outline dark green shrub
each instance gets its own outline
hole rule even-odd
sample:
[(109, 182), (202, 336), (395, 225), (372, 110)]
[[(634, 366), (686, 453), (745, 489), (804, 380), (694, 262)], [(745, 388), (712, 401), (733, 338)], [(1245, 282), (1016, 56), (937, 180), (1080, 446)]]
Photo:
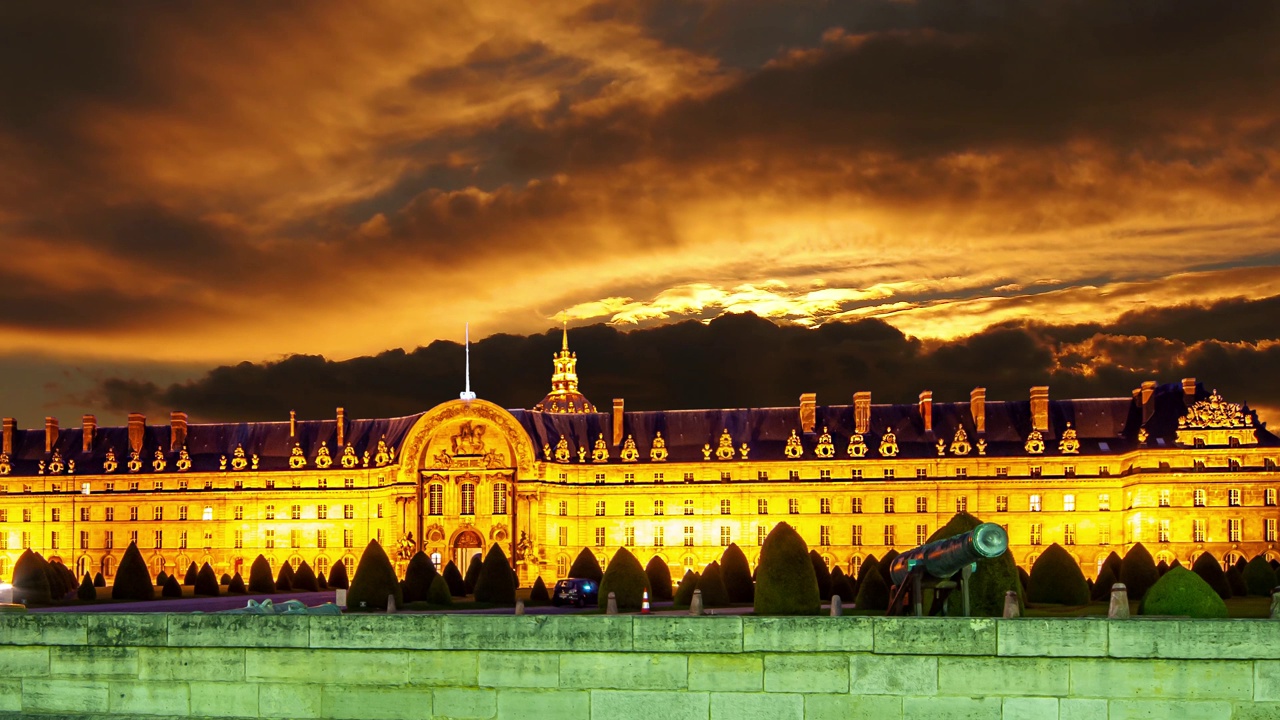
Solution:
[(1150, 588), (1139, 607), (1139, 615), (1159, 615), (1188, 616), (1194, 618), (1228, 618), (1227, 606), (1217, 592), (1196, 573), (1185, 569), (1172, 568)]
[(761, 549), (757, 571), (754, 607), (757, 615), (810, 615), (819, 613), (821, 604), (817, 579), (807, 548), (801, 536), (788, 523), (780, 522), (769, 533)]
[[(1018, 569), (1011, 554), (1007, 552), (996, 558), (978, 560), (977, 571), (969, 578), (971, 615), (979, 617), (1002, 617), (1006, 591), (1017, 591), (1020, 605), (1025, 601), (1025, 593), (1019, 580)], [(965, 512), (957, 514), (945, 525), (932, 534), (926, 542), (931, 542), (956, 535), (977, 527), (983, 521)], [(962, 599), (959, 593), (951, 593), (947, 600), (946, 609), (949, 616), (958, 616), (962, 614)]]
[(832, 571), (831, 578), (831, 585), (833, 597), (838, 595), (844, 603), (856, 602), (856, 591), (849, 579), (843, 572), (841, 568), (837, 567)]
[(822, 601), (829, 601), (831, 594), (830, 574), (825, 561), (819, 553), (815, 550), (810, 550), (808, 556), (814, 570), (815, 578), (818, 588), (819, 596)]
[(219, 584), (223, 586), (229, 585), (231, 580), (231, 576), (227, 573), (223, 573), (219, 580)]
[(445, 569), (442, 575), (448, 586), (453, 597), (461, 597), (467, 594), (466, 588), (464, 580), (455, 563), (451, 560), (446, 564)]
[(285, 560), (277, 574), (276, 583), (276, 591), (282, 593), (291, 592), (294, 590), (293, 586), (294, 572), (289, 562)]
[(1136, 543), (1126, 554), (1122, 560), (1119, 581), (1125, 585), (1129, 600), (1140, 600), (1154, 583), (1160, 579), (1151, 555), (1141, 543)]
[(666, 562), (657, 556), (653, 556), (644, 569), (649, 580), (651, 591), (651, 601), (666, 600), (671, 600), (673, 596), (672, 580), (669, 567)]
[(102, 573), (98, 572), (94, 576), (92, 584), (96, 587), (106, 587), (105, 579)]
[(550, 603), (550, 598), (549, 593), (545, 584), (539, 575), (535, 581), (532, 587), (529, 598), (530, 604), (544, 605)]
[(723, 581), (721, 570), (718, 562), (713, 561), (704, 568), (697, 585), (697, 590), (701, 591), (703, 606), (707, 608), (716, 607), (725, 607), (729, 605), (729, 597)]
[(613, 555), (603, 575), (599, 589), (599, 604), (602, 610), (607, 608), (607, 599), (610, 592), (614, 593), (619, 611), (632, 611), (641, 609), (644, 591), (652, 592), (648, 576), (636, 557), (627, 548), (621, 548)]
[(330, 588), (339, 589), (349, 589), (349, 582), (348, 573), (344, 562), (338, 561), (332, 566), (327, 583)]
[(247, 589), (241, 576), (237, 571), (228, 584), (228, 594), (247, 594)]
[(1168, 563), (1163, 559), (1157, 563), (1157, 572), (1161, 577), (1168, 571), (1169, 567)]
[(45, 572), (49, 580), (51, 600), (58, 601), (65, 599), (78, 585), (74, 575), (61, 562), (45, 562)]
[(859, 586), (864, 582), (869, 572), (872, 570), (879, 572), (879, 560), (873, 552), (864, 558), (859, 568), (857, 575), (855, 584)]
[(1247, 566), (1247, 562), (1241, 554), (1237, 559), (1233, 566), (1241, 572), (1243, 572), (1244, 568)]
[(378, 609), (387, 610), (388, 596), (393, 596), (397, 608), (404, 606), (403, 597), (393, 565), (377, 540), (370, 540), (359, 561), (348, 594), (347, 605), (348, 609), (363, 611)]
[(1122, 564), (1122, 560), (1116, 551), (1112, 550), (1103, 561), (1103, 567), (1109, 567), (1112, 571), (1112, 576), (1118, 580), (1121, 574)]
[(471, 595), (474, 593), (476, 584), (483, 566), (483, 557), (479, 552), (472, 555), (467, 571), (464, 576), (464, 582), (466, 594)]
[(432, 582), (438, 575), (433, 562), (424, 552), (418, 551), (411, 558), (406, 569), (404, 585), (404, 598), (406, 603), (426, 600)]
[(249, 592), (256, 593), (276, 593), (276, 584), (272, 577), (269, 563), (261, 553), (253, 562), (251, 566), (248, 588)]
[(1220, 564), (1211, 552), (1205, 552), (1198, 556), (1190, 570), (1200, 577), (1224, 600), (1232, 598), (1232, 589)]
[(291, 580), (291, 583), (295, 591), (317, 592), (319, 589), (318, 581), (313, 570), (308, 563), (304, 560), (301, 564)]
[(327, 582), (325, 574), (322, 572), (317, 575), (317, 585), (320, 590), (325, 590), (329, 588), (328, 582)]
[(583, 548), (575, 559), (570, 568), (568, 577), (573, 578), (590, 579), (599, 584), (604, 576), (597, 557), (588, 548)]
[(893, 583), (890, 571), (893, 561), (898, 557), (899, 553), (895, 549), (891, 549), (877, 562), (877, 567), (887, 587), (892, 587)]
[(1184, 567), (1176, 558), (1171, 564), (1170, 562), (1170, 569), (1177, 567), (1181, 568)]
[(216, 573), (208, 563), (204, 563), (197, 574), (194, 585), (194, 594), (215, 597), (220, 595), (220, 589), (218, 579)]
[(184, 586), (194, 586), (196, 580), (198, 576), (199, 569), (194, 562), (191, 562), (186, 570), (182, 584)]
[(162, 570), (158, 574), (155, 581), (155, 585), (161, 587), (168, 581), (169, 575)]
[(861, 584), (855, 599), (855, 608), (859, 610), (887, 610), (890, 600), (890, 587), (885, 581), (877, 566), (877, 572), (868, 574), (866, 578)]
[(1234, 564), (1226, 573), (1226, 579), (1234, 597), (1242, 597), (1248, 594), (1241, 570)]
[(1082, 572), (1078, 565), (1068, 552), (1055, 542), (1047, 548), (1037, 559), (1031, 570), (1027, 598), (1028, 602), (1039, 603), (1052, 603), (1075, 606), (1087, 604), (1090, 599), (1089, 588)]
[(175, 575), (170, 575), (166, 581), (162, 589), (162, 597), (169, 598), (183, 598), (183, 593), (182, 586), (178, 581)]
[(135, 543), (131, 542), (123, 555), (112, 586), (112, 599), (119, 600), (151, 600), (155, 595), (155, 589), (145, 562)]
[(1104, 601), (1109, 600), (1112, 586), (1118, 581), (1112, 573), (1110, 565), (1104, 564), (1093, 587), (1092, 599), (1096, 601)]
[(1020, 566), (1017, 567), (1018, 575), (1018, 579), (1024, 594), (1024, 596), (1031, 582), (1030, 574), (1025, 569)]
[[(452, 605), (452, 595), (449, 586), (444, 577), (440, 575), (436, 575), (433, 579), (427, 595), (426, 601), (432, 605), (443, 606), (448, 606)], [(454, 570), (456, 573), (456, 566)]]
[(1268, 562), (1274, 571), (1280, 572), (1280, 560), (1273, 559)]
[(77, 591), (77, 598), (84, 601), (94, 601), (97, 599), (96, 588), (93, 583), (92, 579), (86, 571)]
[(51, 590), (48, 575), (46, 571), (47, 562), (38, 554), (27, 548), (22, 554), (14, 566), (12, 578), (14, 602), (30, 605), (35, 604), (48, 604), (52, 599)]
[(723, 553), (720, 562), (720, 568), (723, 582), (728, 593), (729, 601), (733, 603), (749, 603), (753, 601), (754, 595), (754, 586), (749, 565), (745, 555), (735, 543), (731, 543)]
[(503, 605), (515, 605), (515, 579), (512, 567), (499, 544), (494, 543), (486, 555), (474, 589), (475, 601)]
[(694, 591), (697, 589), (697, 584), (700, 576), (696, 571), (688, 570), (677, 587), (673, 599), (673, 608), (678, 609), (689, 609)]
[(1254, 558), (1247, 564), (1242, 576), (1247, 594), (1257, 596), (1267, 597), (1280, 581), (1276, 573), (1263, 556), (1259, 555)]

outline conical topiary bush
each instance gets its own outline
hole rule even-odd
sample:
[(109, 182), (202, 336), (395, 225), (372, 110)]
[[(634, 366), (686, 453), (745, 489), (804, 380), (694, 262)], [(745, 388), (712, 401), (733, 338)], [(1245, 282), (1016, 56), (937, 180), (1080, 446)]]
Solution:
[(451, 596), (456, 597), (464, 597), (467, 593), (465, 582), (455, 563), (451, 560), (446, 565), (442, 575), (450, 591)]
[(389, 596), (394, 598), (397, 607), (403, 606), (403, 596), (393, 565), (377, 540), (370, 540), (359, 561), (347, 598), (347, 609), (356, 611), (383, 610), (387, 609)]
[(310, 565), (304, 560), (299, 566), (291, 581), (294, 590), (300, 592), (317, 592), (320, 588), (314, 572)]
[(512, 567), (499, 544), (494, 543), (486, 555), (474, 589), (474, 597), (477, 602), (505, 605), (515, 605), (515, 579)]
[(282, 564), (276, 578), (276, 592), (293, 592), (293, 584), (294, 572), (289, 562), (285, 560)]
[(91, 602), (97, 600), (96, 588), (93, 583), (92, 579), (86, 571), (77, 591), (77, 596), (79, 600)]
[(1210, 552), (1204, 552), (1198, 556), (1190, 570), (1202, 578), (1223, 600), (1230, 599), (1232, 595), (1232, 590), (1219, 562)]
[[(1119, 578), (1122, 570), (1122, 560), (1119, 554), (1113, 550), (1106, 557), (1103, 562), (1103, 566), (1111, 569), (1112, 573), (1112, 577), (1116, 578), (1116, 582), (1119, 582)], [(1176, 564), (1176, 559), (1174, 564)]]
[(1256, 596), (1267, 597), (1280, 582), (1277, 578), (1277, 574), (1263, 556), (1257, 555), (1247, 564), (1242, 576), (1247, 594)]
[(106, 587), (106, 583), (105, 578), (101, 572), (97, 572), (94, 576), (93, 581), (93, 585), (96, 587)]
[(673, 607), (676, 609), (688, 609), (690, 606), (694, 590), (696, 590), (700, 575), (696, 572), (688, 569), (677, 587), (673, 597)]
[(131, 542), (123, 555), (114, 579), (111, 598), (117, 600), (151, 600), (155, 595), (155, 589), (145, 562), (135, 543)]
[(471, 556), (467, 570), (464, 576), (464, 584), (467, 595), (473, 595), (475, 590), (475, 586), (483, 566), (483, 558), (480, 553), (476, 553)]
[(1233, 597), (1242, 597), (1248, 594), (1247, 588), (1244, 581), (1242, 572), (1238, 565), (1232, 565), (1225, 573), (1228, 584), (1231, 589)]
[(840, 567), (836, 566), (831, 573), (831, 585), (833, 598), (838, 595), (844, 603), (851, 603), (855, 601), (856, 597), (856, 592), (848, 578)]
[(237, 571), (228, 584), (228, 594), (247, 594), (247, 589), (241, 576)]
[(330, 588), (339, 589), (349, 589), (349, 578), (345, 562), (339, 561), (334, 564), (331, 570), (327, 583)]
[(725, 550), (721, 557), (720, 564), (721, 575), (731, 603), (752, 603), (754, 598), (754, 586), (748, 561), (745, 555), (736, 543), (731, 543)]
[(1125, 585), (1129, 600), (1140, 600), (1154, 583), (1160, 579), (1153, 558), (1141, 543), (1136, 543), (1126, 554), (1122, 560), (1119, 581)]
[(810, 615), (819, 613), (821, 604), (816, 574), (808, 553), (808, 549), (800, 535), (788, 523), (780, 522), (772, 529), (761, 548), (760, 559), (757, 569), (754, 608), (757, 615)]
[(215, 597), (220, 595), (220, 588), (217, 576), (210, 564), (206, 562), (202, 566), (197, 574), (194, 585), (194, 594), (206, 596)]
[(182, 598), (183, 594), (182, 585), (177, 581), (176, 574), (168, 577), (162, 589), (162, 597), (167, 598)]
[(220, 585), (226, 586), (230, 584), (231, 580), (231, 576), (227, 573), (223, 573), (220, 578)]
[(607, 599), (610, 592), (614, 593), (619, 611), (640, 610), (644, 591), (652, 592), (648, 576), (636, 557), (627, 548), (620, 548), (611, 559), (603, 575), (599, 590), (599, 605), (602, 610), (607, 609)]
[(589, 579), (598, 584), (602, 581), (603, 571), (596, 556), (587, 548), (583, 548), (575, 559), (570, 568), (568, 577), (573, 578)]
[(28, 605), (49, 603), (52, 599), (50, 584), (46, 570), (46, 562), (43, 557), (27, 548), (15, 564), (12, 577), (13, 591), (12, 596), (15, 602)]
[(1104, 601), (1109, 599), (1112, 586), (1118, 581), (1112, 573), (1110, 565), (1104, 564), (1094, 585), (1094, 591), (1091, 599), (1098, 601)]
[(874, 571), (879, 572), (879, 560), (873, 552), (864, 558), (858, 569), (855, 584), (859, 586), (864, 582), (869, 572)]
[(893, 561), (898, 557), (899, 553), (894, 549), (890, 549), (879, 561), (877, 565), (879, 571), (887, 586), (892, 587), (893, 583), (890, 572)]
[[(1017, 592), (1020, 604), (1024, 601), (1025, 597), (1013, 557), (1008, 551), (998, 557), (978, 560), (977, 571), (969, 578), (971, 615), (977, 617), (999, 617), (1003, 615), (1006, 593), (1011, 590)], [(930, 542), (954, 536), (976, 528), (983, 521), (966, 512), (955, 514), (948, 523), (933, 533), (926, 541)], [(958, 616), (962, 614), (962, 599), (959, 593), (952, 592), (946, 600), (946, 611), (949, 616)]]
[(317, 585), (320, 590), (325, 590), (329, 588), (326, 578), (325, 573), (322, 572), (317, 575)]
[(62, 563), (55, 561), (45, 563), (45, 572), (49, 582), (51, 600), (56, 601), (64, 600), (78, 584), (74, 576)]
[(433, 562), (424, 552), (418, 551), (411, 558), (406, 568), (404, 584), (404, 599), (406, 603), (421, 601), (426, 601), (432, 582), (438, 575)]
[(1087, 604), (1090, 600), (1089, 589), (1083, 574), (1076, 562), (1066, 550), (1055, 542), (1039, 556), (1031, 569), (1027, 600), (1034, 603), (1052, 603), (1075, 606)]
[(532, 587), (529, 598), (530, 604), (537, 605), (544, 605), (550, 603), (550, 598), (549, 593), (545, 584), (539, 575), (535, 581)]
[(667, 601), (673, 598), (672, 578), (669, 567), (663, 559), (656, 555), (650, 559), (644, 570), (650, 583), (651, 601)]
[(1194, 618), (1227, 618), (1228, 614), (1225, 603), (1218, 593), (1196, 573), (1182, 568), (1172, 568), (1150, 588), (1139, 607), (1139, 614), (1146, 615), (1188, 616)]
[(443, 576), (437, 574), (432, 580), (426, 600), (429, 604), (439, 606), (450, 606), (452, 603), (452, 595), (448, 585)]
[(831, 595), (830, 574), (825, 561), (819, 553), (815, 550), (810, 550), (809, 557), (814, 569), (816, 582), (818, 586), (820, 599), (823, 601), (828, 601)]
[(880, 572), (875, 572), (868, 575), (859, 588), (855, 601), (855, 609), (860, 610), (869, 610), (882, 611), (887, 610), (891, 599), (889, 586)]
[(154, 583), (156, 586), (163, 587), (168, 580), (169, 576), (165, 571), (161, 570), (157, 575)]
[(260, 554), (251, 564), (248, 589), (251, 593), (276, 593), (276, 586), (272, 576), (270, 565), (264, 556)]
[(1168, 571), (1169, 567), (1168, 563), (1162, 559), (1157, 564), (1157, 573), (1161, 576)]
[(182, 584), (184, 586), (190, 587), (194, 585), (199, 573), (199, 569), (194, 562), (191, 562), (186, 570)]

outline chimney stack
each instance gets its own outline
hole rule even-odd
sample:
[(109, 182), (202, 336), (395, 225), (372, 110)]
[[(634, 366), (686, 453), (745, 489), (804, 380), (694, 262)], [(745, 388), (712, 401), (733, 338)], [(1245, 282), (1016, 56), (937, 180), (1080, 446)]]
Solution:
[(178, 452), (186, 443), (188, 424), (188, 417), (185, 412), (171, 411), (171, 448), (170, 452)]
[(290, 440), (296, 438), (297, 432), (296, 410), (290, 410), (290, 419), (289, 423), (290, 433)]
[(1044, 433), (1049, 431), (1049, 386), (1035, 386), (1030, 389), (1030, 405), (1033, 429), (1038, 430)]
[(985, 413), (986, 393), (985, 388), (977, 387), (970, 392), (970, 399), (971, 413), (975, 427), (975, 431), (979, 434), (985, 434)]
[(336, 424), (337, 430), (336, 439), (337, 447), (341, 449), (344, 445), (345, 433), (345, 409), (339, 406), (336, 410), (337, 423)]
[(803, 433), (811, 433), (815, 431), (816, 419), (816, 393), (805, 393), (800, 396), (800, 406), (799, 411), (801, 428)]
[(82, 418), (82, 451), (89, 454), (92, 450), (92, 446), (96, 429), (96, 417), (92, 414), (85, 414)]
[(1153, 379), (1142, 383), (1140, 388), (1137, 392), (1139, 396), (1142, 408), (1142, 422), (1144, 427), (1154, 414), (1154, 402), (1152, 401), (1157, 384)]
[(141, 452), (144, 439), (145, 429), (145, 415), (138, 413), (129, 413), (128, 418), (128, 436), (130, 448), (134, 452)]
[(13, 455), (13, 442), (16, 429), (16, 419), (6, 416), (3, 420), (3, 435), (2, 452), (8, 455)]
[(932, 433), (932, 392), (928, 390), (920, 392), (918, 406), (923, 422), (925, 433)]
[(1185, 403), (1189, 406), (1194, 403), (1196, 396), (1196, 380), (1193, 376), (1188, 378), (1183, 378), (1181, 382), (1184, 395)]
[(57, 442), (59, 431), (59, 426), (58, 421), (55, 417), (47, 416), (45, 420), (45, 452), (48, 453), (52, 452)]
[(870, 431), (871, 394), (871, 391), (859, 391), (854, 394), (855, 432), (859, 434), (864, 434)]
[(624, 398), (614, 398), (612, 405), (612, 445), (616, 447), (622, 444), (624, 425), (623, 421), (624, 415)]

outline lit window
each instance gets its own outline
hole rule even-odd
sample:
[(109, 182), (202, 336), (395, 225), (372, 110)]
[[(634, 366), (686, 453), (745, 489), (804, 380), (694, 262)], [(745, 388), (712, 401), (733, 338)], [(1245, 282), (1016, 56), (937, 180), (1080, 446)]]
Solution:
[(955, 499), (955, 507), (957, 513), (967, 512), (967, 496), (960, 496)]
[(558, 504), (558, 515), (563, 517), (568, 515), (567, 508), (567, 501), (561, 500)]
[(163, 547), (163, 531), (159, 530), (154, 531), (155, 548), (159, 549)]
[(635, 502), (632, 500), (628, 500), (624, 502), (624, 516), (635, 516)]
[(654, 505), (653, 514), (656, 516), (663, 516), (665, 513), (665, 502), (662, 500), (654, 500)]
[(853, 497), (851, 500), (851, 508), (850, 512), (853, 514), (861, 514), (863, 511), (863, 499), (860, 497)]
[(343, 505), (343, 515), (344, 519), (354, 519), (354, 505), (350, 504)]
[(202, 521), (213, 521), (213, 508), (210, 506), (205, 506), (202, 511)]
[(759, 498), (757, 501), (757, 515), (768, 515), (768, 500), (764, 498)]
[(1238, 489), (1228, 489), (1228, 506), (1237, 507), (1241, 505), (1241, 491)]
[(266, 520), (275, 520), (275, 510), (274, 505), (266, 505), (264, 512), (264, 516)]
[(720, 502), (720, 515), (731, 515), (731, 501), (728, 499), (722, 499)]
[(767, 538), (767, 533), (768, 529), (764, 524), (757, 526), (757, 545), (762, 546)]
[(1233, 518), (1234, 519), (1228, 519), (1228, 542), (1241, 542), (1241, 520)]
[(354, 531), (350, 529), (344, 530), (343, 544), (344, 548), (354, 548)]
[(799, 513), (799, 504), (797, 498), (789, 498), (788, 501), (788, 513), (794, 515)]
[(301, 506), (296, 504), (291, 506), (290, 516), (292, 520), (297, 520), (301, 519)]
[(107, 521), (114, 521), (114, 507), (107, 507), (104, 511), (104, 519)]
[(494, 515), (506, 515), (508, 510), (508, 487), (506, 482), (495, 482), (493, 485), (492, 498)]
[[(22, 518), (23, 522), (31, 522), (32, 516), (31, 510), (24, 508), (22, 511)], [(131, 520), (137, 520), (137, 508), (131, 508)], [(28, 543), (27, 547), (29, 547)]]
[(264, 547), (270, 549), (275, 549), (275, 533), (274, 529), (268, 529), (264, 531)]
[(323, 529), (319, 529), (317, 532), (317, 538), (316, 542), (317, 548), (322, 549), (327, 548), (327, 531)]
[(1277, 534), (1276, 530), (1277, 522), (1275, 518), (1266, 518), (1264, 521), (1264, 542), (1274, 542), (1277, 538)]
[(727, 547), (731, 542), (731, 528), (727, 526), (721, 526), (720, 531), (720, 545), (723, 547)]
[[(329, 563), (328, 558), (322, 556), (317, 558), (315, 568), (316, 572), (323, 574), (327, 574), (329, 570)], [(439, 553), (432, 553), (431, 558), (433, 563), (439, 568), (440, 555)]]
[(1042, 508), (1040, 495), (1036, 494), (1032, 494), (1029, 498), (1029, 511), (1034, 512), (1040, 512)]
[(1277, 506), (1277, 492), (1276, 488), (1266, 488), (1264, 492), (1264, 504), (1267, 506)]
[(885, 497), (883, 503), (884, 509), (884, 513), (895, 513), (895, 499), (892, 497)]
[(884, 525), (884, 545), (891, 547), (896, 544), (895, 531), (895, 526), (889, 525)]
[(601, 500), (597, 500), (595, 504), (594, 515), (600, 517), (605, 516), (606, 512), (606, 506), (605, 501)]
[(1099, 544), (1104, 546), (1109, 545), (1110, 539), (1110, 529), (1109, 525), (1100, 525), (1098, 534), (1099, 540)]
[(928, 512), (928, 499), (924, 496), (918, 496), (916, 499), (916, 513), (924, 513)]
[(1076, 543), (1075, 525), (1069, 523), (1064, 525), (1064, 545), (1075, 545)]
[(428, 489), (428, 515), (433, 516), (441, 516), (443, 513), (443, 485), (436, 483), (432, 483)]
[(595, 530), (595, 545), (598, 547), (603, 547), (605, 543), (605, 528), (601, 527), (597, 527)]
[(653, 543), (655, 547), (664, 547), (664, 528), (660, 526), (654, 529), (654, 539)]
[(557, 537), (559, 546), (564, 547), (568, 545), (568, 528), (563, 526), (557, 528)]
[(694, 501), (691, 499), (685, 499), (683, 503), (683, 514), (686, 516), (690, 516), (694, 515)]
[(1159, 520), (1158, 533), (1158, 542), (1165, 543), (1170, 542), (1170, 520), (1166, 519)]
[(820, 514), (831, 514), (831, 502), (830, 498), (825, 498), (820, 498)]
[(862, 525), (853, 525), (851, 528), (851, 544), (854, 546), (860, 546), (863, 544), (862, 535)]
[(383, 513), (384, 503), (377, 503), (376, 508), (376, 516), (379, 520), (384, 517)]
[(1110, 501), (1109, 494), (1103, 494), (1099, 494), (1098, 499), (1098, 511), (1110, 511)]
[(1042, 544), (1042, 524), (1038, 523), (1032, 523), (1030, 526), (1030, 530), (1029, 545), (1038, 546)]
[(822, 525), (819, 529), (819, 546), (830, 546), (830, 526)]
[(1065, 494), (1063, 497), (1063, 511), (1076, 511), (1076, 506), (1074, 494)]
[(104, 548), (109, 550), (114, 548), (114, 531), (106, 531), (104, 534)]
[(820, 469), (819, 474), (819, 478), (822, 480), (831, 480), (831, 469)]
[(1206, 507), (1206, 492), (1202, 489), (1197, 489), (1193, 491), (1193, 507)]
[[(56, 531), (52, 531), (50, 534), (50, 549), (59, 549), (59, 533)], [(155, 547), (160, 547), (157, 540), (157, 546)], [(159, 533), (157, 530), (157, 536)]]
[(460, 490), (460, 503), (461, 507), (460, 512), (461, 515), (475, 515), (475, 485), (472, 483), (463, 483)]
[(86, 507), (81, 507), (80, 518), (81, 522), (86, 522), (90, 520), (90, 508)]
[(624, 530), (624, 545), (627, 547), (635, 547), (635, 527), (626, 527)]
[(1202, 519), (1195, 519), (1193, 522), (1193, 526), (1192, 541), (1200, 543), (1205, 542), (1205, 521)]
[(683, 544), (687, 547), (692, 547), (694, 544), (694, 527), (687, 525), (683, 527), (684, 533)]
[(55, 507), (50, 509), (50, 522), (60, 522), (60, 517), (61, 513), (60, 508)]
[(924, 524), (916, 524), (916, 545), (922, 545), (926, 543), (928, 538), (928, 526)]
[(188, 532), (185, 530), (181, 530), (179, 537), (179, 549), (187, 549), (188, 537)]
[(155, 506), (153, 509), (153, 520), (160, 521), (158, 520), (163, 520), (164, 513), (163, 510), (163, 506)]

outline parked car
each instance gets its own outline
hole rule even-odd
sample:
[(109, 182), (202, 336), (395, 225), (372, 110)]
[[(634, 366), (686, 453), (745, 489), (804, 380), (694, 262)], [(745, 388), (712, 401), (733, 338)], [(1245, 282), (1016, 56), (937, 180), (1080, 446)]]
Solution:
[(575, 605), (579, 607), (598, 604), (598, 596), (599, 588), (597, 583), (589, 579), (570, 578), (558, 580), (551, 597), (553, 606), (570, 605)]

